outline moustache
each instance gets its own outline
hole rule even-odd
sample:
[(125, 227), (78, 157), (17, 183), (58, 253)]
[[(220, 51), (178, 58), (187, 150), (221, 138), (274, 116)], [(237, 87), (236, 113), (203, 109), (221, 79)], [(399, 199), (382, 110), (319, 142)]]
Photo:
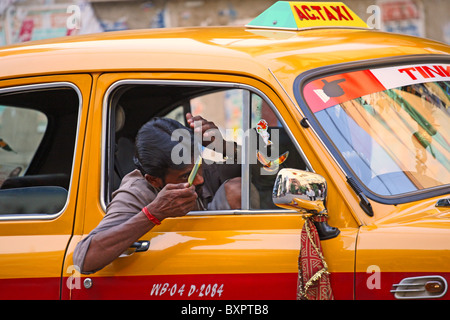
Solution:
[(200, 196), (201, 196), (203, 192), (203, 187), (204, 183), (200, 184), (195, 186), (195, 191), (199, 197)]

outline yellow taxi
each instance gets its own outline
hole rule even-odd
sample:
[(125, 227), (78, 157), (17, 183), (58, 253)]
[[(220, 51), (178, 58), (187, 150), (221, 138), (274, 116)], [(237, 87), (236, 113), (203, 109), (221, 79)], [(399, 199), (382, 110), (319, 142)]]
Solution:
[[(334, 299), (449, 299), (450, 271), (450, 46), (432, 40), (371, 30), (343, 3), (277, 2), (245, 27), (207, 27), (115, 32), (33, 42), (0, 48), (0, 299), (298, 299), (302, 234), (307, 218), (326, 211), (328, 220), (318, 228), (320, 249)], [(226, 136), (241, 146), (241, 210), (194, 211), (183, 217), (166, 219), (105, 268), (93, 274), (82, 274), (72, 260), (75, 247), (103, 219), (110, 199), (124, 175), (133, 170), (134, 139), (139, 128), (153, 117), (168, 117), (184, 123), (187, 112), (212, 120)], [(277, 151), (263, 154), (269, 143)]]

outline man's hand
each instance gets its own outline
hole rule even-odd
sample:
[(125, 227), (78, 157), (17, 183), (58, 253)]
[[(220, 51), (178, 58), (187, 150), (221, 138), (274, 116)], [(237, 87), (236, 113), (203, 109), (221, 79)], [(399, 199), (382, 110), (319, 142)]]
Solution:
[(150, 212), (160, 221), (168, 217), (178, 217), (186, 215), (190, 211), (194, 210), (196, 207), (196, 200), (198, 196), (195, 190), (195, 186), (191, 186), (187, 183), (181, 183), (179, 184), (168, 184), (159, 192), (157, 196), (147, 207)]
[(190, 127), (194, 129), (194, 133), (202, 133), (202, 145), (218, 152), (220, 150), (224, 157), (231, 157), (231, 160), (236, 164), (238, 157), (240, 157), (240, 147), (233, 141), (227, 142), (223, 137), (220, 131), (216, 125), (212, 122), (206, 120), (200, 116), (193, 117), (191, 113), (187, 113), (186, 116), (187, 121)]
[(190, 113), (186, 113), (186, 118), (189, 125), (194, 130), (194, 134), (201, 133), (202, 137), (202, 143), (205, 147), (214, 142), (221, 143), (225, 142), (217, 126), (212, 122), (205, 119), (200, 116), (194, 116)]

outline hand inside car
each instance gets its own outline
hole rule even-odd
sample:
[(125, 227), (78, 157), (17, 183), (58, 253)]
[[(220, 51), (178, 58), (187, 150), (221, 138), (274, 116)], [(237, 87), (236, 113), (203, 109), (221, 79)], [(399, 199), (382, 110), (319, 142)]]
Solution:
[(194, 130), (194, 134), (202, 133), (202, 144), (206, 147), (211, 144), (218, 145), (215, 143), (224, 143), (223, 137), (215, 123), (207, 120), (200, 116), (194, 116), (190, 113), (187, 113), (186, 116), (187, 121), (190, 127)]

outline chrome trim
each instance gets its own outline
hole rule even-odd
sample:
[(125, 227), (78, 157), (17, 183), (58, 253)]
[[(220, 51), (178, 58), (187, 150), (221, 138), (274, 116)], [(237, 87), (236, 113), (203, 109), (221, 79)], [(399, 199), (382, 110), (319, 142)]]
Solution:
[[(393, 289), (389, 292), (393, 293), (395, 298), (400, 300), (415, 299), (434, 299), (443, 297), (447, 293), (448, 285), (445, 279), (441, 276), (435, 275), (430, 276), (426, 276), (412, 277), (402, 279), (399, 284), (393, 284)], [(436, 281), (440, 283), (445, 287), (442, 293), (434, 294), (428, 292), (425, 288), (426, 283), (430, 281)]]
[[(250, 179), (250, 159), (249, 136), (246, 134), (242, 142), (241, 167), (241, 181), (245, 182), (247, 183), (241, 183), (241, 209), (246, 210), (250, 209), (250, 193), (247, 186)], [(249, 90), (244, 90), (243, 98), (243, 102), (242, 123), (243, 128), (251, 128), (251, 95)]]
[(203, 211), (192, 211), (188, 212), (186, 216), (207, 216), (212, 215), (211, 212), (213, 212), (215, 216), (222, 215), (237, 215), (239, 210), (222, 210), (210, 211), (207, 210)]
[[(309, 170), (313, 171), (311, 164), (295, 138), (291, 130), (271, 100), (260, 90), (250, 85), (230, 82), (220, 82), (189, 80), (165, 80), (143, 79), (125, 79), (114, 82), (107, 90), (104, 96), (102, 106), (102, 123), (101, 168), (100, 199), (101, 208), (106, 212), (106, 205), (105, 201), (106, 191), (105, 179), (106, 169), (106, 152), (110, 147), (108, 143), (108, 133), (106, 129), (108, 122), (108, 112), (110, 107), (108, 103), (111, 94), (114, 90), (123, 85), (160, 85), (183, 86), (207, 86), (220, 87), (234, 89), (244, 89), (256, 94), (266, 101), (274, 113), (277, 117), (302, 158), (307, 166)], [(193, 211), (187, 215), (214, 215), (237, 214), (241, 214), (240, 211), (247, 212), (245, 209), (241, 210), (207, 211), (208, 212), (198, 211)], [(275, 209), (269, 212), (284, 213), (289, 211), (285, 210)], [(243, 186), (242, 191), (248, 191), (246, 186), (243, 182)], [(255, 210), (255, 212), (261, 212), (261, 210)], [(243, 156), (246, 153), (242, 152)]]
[(66, 209), (68, 205), (69, 200), (71, 196), (76, 154), (77, 154), (77, 150), (79, 138), (80, 123), (82, 110), (83, 98), (80, 90), (74, 83), (70, 82), (52, 82), (48, 83), (43, 83), (26, 85), (0, 89), (0, 94), (8, 93), (12, 93), (21, 91), (40, 90), (45, 89), (64, 88), (68, 87), (72, 89), (77, 93), (79, 100), (77, 127), (75, 141), (75, 146), (73, 155), (72, 160), (72, 168), (70, 178), (70, 183), (68, 192), (66, 202), (63, 208), (58, 212), (54, 214), (28, 214), (24, 215), (18, 214), (12, 214), (0, 215), (0, 221), (35, 220), (51, 220), (56, 218), (60, 216)]
[[(327, 213), (326, 209), (327, 181), (320, 175), (313, 172), (287, 168), (283, 168), (278, 172), (274, 188), (273, 187), (272, 198), (273, 203), (282, 208), (297, 210), (302, 213), (309, 213), (316, 214)], [(315, 188), (320, 189), (322, 193), (316, 195), (314, 191), (312, 195), (308, 193)], [(285, 186), (280, 188), (279, 183)], [(307, 190), (305, 193), (304, 188)]]
[(235, 210), (238, 211), (234, 214), (239, 215), (265, 215), (278, 214), (276, 215), (285, 214), (292, 214), (299, 215), (299, 212), (295, 210), (291, 210), (283, 209), (279, 208), (281, 209), (259, 209), (239, 210)]
[(293, 210), (284, 209), (278, 208), (280, 209), (247, 209), (249, 210), (241, 209), (232, 210), (202, 211), (193, 211), (189, 212), (186, 216), (204, 216), (215, 215), (213, 216), (220, 215), (263, 215), (278, 214), (276, 215), (285, 214), (299, 214), (299, 211)]

